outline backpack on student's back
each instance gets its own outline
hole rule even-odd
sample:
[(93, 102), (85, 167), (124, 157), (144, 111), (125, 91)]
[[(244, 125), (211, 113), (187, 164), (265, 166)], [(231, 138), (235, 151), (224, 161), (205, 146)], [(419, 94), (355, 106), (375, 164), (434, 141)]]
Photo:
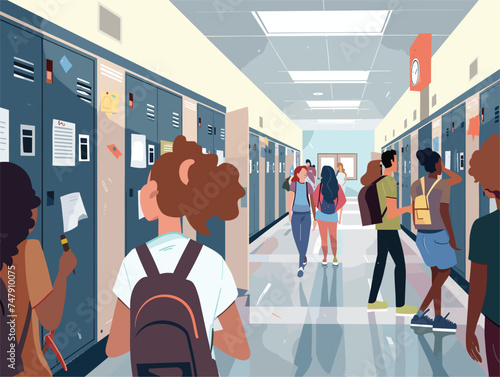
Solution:
[(333, 203), (327, 202), (324, 198), (322, 194), (322, 182), (320, 185), (318, 199), (318, 204), (317, 206), (323, 214), (334, 214), (336, 211), (336, 205), (333, 201)]
[(369, 185), (363, 187), (360, 191), (358, 195), (358, 200), (360, 211), (362, 223), (363, 226), (372, 225), (382, 223), (385, 214), (387, 210), (387, 207), (382, 213), (378, 194), (377, 187), (377, 183), (386, 176), (382, 176)]
[[(16, 309), (17, 305), (14, 300), (10, 308), (9, 305), (9, 294), (4, 282), (0, 278), (0, 340), (0, 349), (2, 360), (0, 367), (0, 376), (14, 376), (24, 371), (24, 368), (21, 356), (31, 321), (32, 308), (30, 302), (24, 325), (19, 343), (17, 341), (15, 329), (10, 325), (21, 319)], [(10, 360), (12, 355), (14, 360)], [(15, 297), (15, 293), (11, 294)]]
[(132, 292), (130, 311), (130, 352), (133, 376), (218, 376), (217, 366), (211, 355), (211, 347), (208, 340), (199, 298), (195, 285), (187, 278), (203, 246), (195, 241), (190, 240), (180, 259), (174, 273), (160, 274), (148, 247), (144, 244), (136, 248), (138, 255), (147, 275), (137, 283)]
[(291, 176), (287, 177), (284, 181), (282, 185), (282, 188), (286, 190), (286, 191), (290, 191), (290, 180)]
[(416, 196), (414, 203), (414, 215), (415, 225), (431, 225), (431, 218), (428, 199), (430, 194), (433, 189), (438, 183), (441, 179), (437, 179), (431, 187), (426, 196), (425, 189), (425, 177), (421, 178), (422, 195)]

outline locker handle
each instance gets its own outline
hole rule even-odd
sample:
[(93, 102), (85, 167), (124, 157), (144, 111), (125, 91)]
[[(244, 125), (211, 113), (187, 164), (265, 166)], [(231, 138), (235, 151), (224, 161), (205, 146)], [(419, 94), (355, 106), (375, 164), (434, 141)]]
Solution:
[(129, 191), (129, 197), (133, 197), (133, 190), (134, 192), (133, 188), (130, 188)]
[(484, 122), (484, 108), (482, 108), (481, 111), (481, 123)]
[(257, 161), (257, 173), (259, 173), (259, 161)]
[(53, 61), (48, 59), (46, 59), (46, 83), (48, 84), (52, 84), (53, 82)]
[(216, 135), (216, 127), (214, 125), (214, 135)]

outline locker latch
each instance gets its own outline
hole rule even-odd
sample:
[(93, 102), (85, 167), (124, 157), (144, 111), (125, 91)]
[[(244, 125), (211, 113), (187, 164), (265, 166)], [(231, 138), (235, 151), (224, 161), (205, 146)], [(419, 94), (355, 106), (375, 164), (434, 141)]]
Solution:
[(48, 84), (52, 84), (53, 82), (53, 61), (48, 59), (46, 59), (46, 83)]

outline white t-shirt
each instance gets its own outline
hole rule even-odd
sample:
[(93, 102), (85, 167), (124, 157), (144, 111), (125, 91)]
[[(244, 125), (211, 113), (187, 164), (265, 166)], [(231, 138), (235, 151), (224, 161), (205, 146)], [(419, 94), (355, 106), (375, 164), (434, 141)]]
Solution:
[(345, 173), (339, 172), (337, 175), (337, 179), (338, 183), (342, 186), (345, 183), (346, 175)]
[[(208, 339), (210, 344), (215, 320), (234, 302), (238, 295), (237, 289), (231, 272), (224, 260), (220, 255), (210, 248), (203, 246), (197, 259), (187, 278), (196, 286), (199, 297)], [(160, 274), (174, 272), (179, 260), (189, 241), (187, 237), (179, 233), (167, 233), (153, 239), (147, 243)], [(126, 306), (130, 308), (130, 302), (133, 289), (139, 280), (147, 276), (135, 248), (123, 259), (113, 291)]]

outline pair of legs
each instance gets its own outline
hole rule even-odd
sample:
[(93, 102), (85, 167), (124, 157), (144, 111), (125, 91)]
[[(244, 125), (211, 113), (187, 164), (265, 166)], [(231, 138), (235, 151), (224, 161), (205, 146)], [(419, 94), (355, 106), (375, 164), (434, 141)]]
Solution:
[(299, 268), (302, 267), (305, 261), (308, 244), (311, 231), (311, 216), (310, 212), (293, 212), (292, 217), (291, 224), (292, 228), (292, 232), (299, 254)]
[(323, 257), (323, 262), (327, 262), (328, 248), (328, 235), (329, 233), (331, 247), (334, 258), (336, 258), (337, 252), (337, 223), (333, 222), (324, 221), (318, 220), (318, 224), (321, 238), (321, 242), (323, 253), (324, 259)]
[(432, 284), (423, 302), (420, 307), (420, 310), (423, 312), (427, 309), (432, 301), (434, 302), (435, 316), (441, 316), (441, 290), (443, 285), (450, 274), (451, 269), (447, 269), (441, 270), (435, 266), (431, 267), (432, 277)]
[(397, 230), (377, 230), (377, 257), (375, 265), (369, 299), (369, 303), (375, 303), (381, 284), (385, 269), (388, 254), (389, 252), (395, 264), (395, 269), (394, 273), (395, 277), (396, 307), (401, 307), (405, 305), (406, 273), (406, 269), (404, 255), (399, 235)]

